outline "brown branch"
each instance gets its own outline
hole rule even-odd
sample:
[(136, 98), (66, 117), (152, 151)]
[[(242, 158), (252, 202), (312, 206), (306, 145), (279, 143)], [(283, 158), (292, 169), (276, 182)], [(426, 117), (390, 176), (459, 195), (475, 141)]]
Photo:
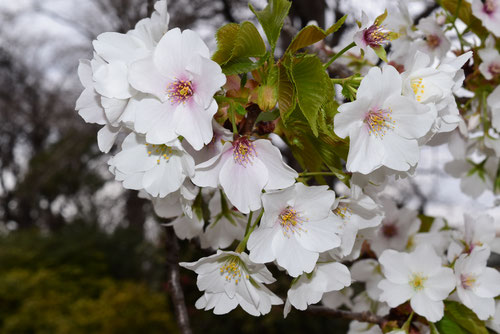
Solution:
[(185, 302), (184, 295), (180, 281), (180, 275), (178, 263), (179, 261), (179, 246), (177, 238), (172, 227), (167, 227), (165, 230), (166, 237), (165, 244), (167, 264), (167, 273), (169, 289), (173, 305), (178, 326), (182, 334), (192, 334), (192, 330), (190, 326), (188, 314)]
[(379, 325), (382, 329), (383, 324), (387, 321), (385, 317), (381, 317), (374, 314), (370, 312), (353, 312), (342, 310), (337, 310), (322, 306), (312, 305), (307, 309), (307, 312), (312, 314), (329, 316), (351, 320), (356, 320), (360, 322), (365, 322)]
[(246, 107), (247, 113), (246, 118), (240, 123), (240, 127), (239, 132), (242, 135), (250, 135), (253, 131), (254, 126), (257, 119), (259, 115), (262, 111), (257, 104), (253, 103), (252, 103)]

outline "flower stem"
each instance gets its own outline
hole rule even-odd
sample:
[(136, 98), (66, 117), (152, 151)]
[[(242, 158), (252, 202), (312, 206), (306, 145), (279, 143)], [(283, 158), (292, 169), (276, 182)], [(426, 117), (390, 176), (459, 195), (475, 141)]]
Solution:
[(253, 211), (250, 211), (248, 218), (248, 221), (246, 227), (245, 234), (246, 236), (250, 228), (253, 214)]
[(252, 214), (252, 212), (250, 212), (249, 218), (246, 231), (245, 236), (238, 245), (235, 250), (236, 253), (240, 253), (244, 251), (246, 249), (246, 245), (248, 241), (249, 237), (260, 221), (264, 212), (262, 209), (259, 215), (252, 226), (249, 228), (251, 220)]
[(347, 46), (343, 49), (334, 55), (324, 66), (325, 70), (326, 69), (338, 58), (347, 51), (355, 46), (355, 43), (353, 42)]

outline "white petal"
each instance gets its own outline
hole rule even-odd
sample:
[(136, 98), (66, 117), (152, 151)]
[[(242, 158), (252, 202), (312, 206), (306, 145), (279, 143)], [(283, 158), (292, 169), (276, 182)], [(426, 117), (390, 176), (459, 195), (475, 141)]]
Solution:
[(414, 295), (411, 299), (410, 303), (412, 308), (418, 314), (425, 317), (428, 321), (433, 322), (437, 322), (443, 317), (444, 313), (444, 303), (441, 301), (434, 301), (428, 298), (423, 292), (419, 292)]
[(268, 179), (268, 174), (267, 169), (263, 163), (257, 158), (252, 161), (252, 164), (249, 163), (245, 166), (241, 165), (230, 158), (226, 160), (220, 172), (219, 182), (231, 203), (240, 211), (245, 214), (258, 209), (261, 207), (261, 193)]
[(273, 146), (269, 140), (256, 140), (254, 143), (257, 156), (264, 164), (267, 168), (268, 172), (268, 181), (265, 187), (266, 190), (282, 189), (290, 186), (295, 183), (295, 180), (298, 176), (297, 172), (283, 162), (281, 153), (277, 147)]

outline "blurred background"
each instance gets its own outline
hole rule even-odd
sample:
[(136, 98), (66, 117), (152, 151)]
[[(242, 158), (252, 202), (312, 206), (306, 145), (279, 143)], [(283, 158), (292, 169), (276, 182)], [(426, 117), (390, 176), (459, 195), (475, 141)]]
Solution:
[[(193, 261), (205, 255), (195, 244), (180, 242), (179, 258), (165, 241), (165, 230), (154, 217), (149, 203), (137, 197), (137, 192), (124, 190), (107, 170), (107, 156), (99, 152), (96, 143), (97, 128), (84, 122), (74, 110), (75, 102), (82, 90), (77, 74), (78, 59), (92, 57), (92, 41), (98, 34), (108, 31), (126, 32), (152, 11), (153, 0), (0, 0), (0, 333), (178, 333), (170, 295), (171, 288), (167, 282), (168, 271), (177, 261)], [(459, 223), (464, 209), (485, 210), (493, 206), (495, 198), (487, 193), (475, 201), (459, 194), (457, 181), (446, 176), (442, 169), (444, 162), (451, 159), (446, 146), (425, 150), (416, 179), (391, 187), (391, 194), (403, 205), (410, 205), (428, 214), (447, 215)], [(281, 308), (260, 319), (255, 319), (239, 309), (224, 317), (197, 310), (193, 306), (200, 294), (195, 285), (195, 274), (181, 269), (181, 280), (194, 333), (254, 333), (258, 331), (267, 333), (315, 331), (344, 334), (347, 324), (339, 320), (293, 311), (284, 322)], [(372, 19), (383, 11), (386, 1), (294, 0), (282, 41), (286, 44), (294, 33), (313, 19), (320, 27), (328, 26), (346, 13), (353, 14), (342, 29), (325, 42), (335, 50), (349, 44), (349, 36), (362, 7)], [(173, 0), (168, 3), (171, 27), (189, 28), (199, 32), (211, 48), (215, 50), (214, 31), (224, 23), (253, 19), (246, 0)], [(434, 2), (419, 1), (410, 6), (415, 18), (427, 15), (436, 8)], [(272, 289), (284, 297), (289, 282), (284, 278)], [(258, 8), (265, 7), (265, 0), (251, 1)]]

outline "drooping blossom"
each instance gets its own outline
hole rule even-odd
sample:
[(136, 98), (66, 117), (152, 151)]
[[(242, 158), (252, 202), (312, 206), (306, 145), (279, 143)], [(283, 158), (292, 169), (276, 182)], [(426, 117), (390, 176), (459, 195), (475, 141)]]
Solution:
[(149, 194), (154, 197), (164, 197), (178, 190), (186, 179), (194, 174), (194, 160), (183, 149), (179, 141), (175, 140), (166, 144), (158, 145), (147, 143), (143, 136), (135, 133), (130, 133), (123, 142), (121, 151), (109, 160), (110, 171), (115, 175), (116, 180), (122, 181), (123, 186), (127, 189), (139, 190), (143, 189)]
[(263, 315), (269, 313), (272, 305), (279, 305), (284, 302), (269, 290), (264, 284), (270, 284), (275, 281), (268, 269), (262, 264), (256, 264), (251, 261), (246, 253), (224, 252), (219, 250), (216, 254), (202, 258), (195, 262), (188, 263), (184, 262), (179, 263), (180, 266), (194, 271), (198, 274), (197, 283), (199, 290), (205, 292), (197, 301), (195, 305), (197, 309), (213, 310), (214, 314), (226, 314), (235, 308), (239, 305), (248, 313), (255, 316)]
[(351, 187), (350, 196), (346, 197), (342, 197), (338, 199), (338, 203), (333, 211), (340, 219), (338, 220), (340, 233), (341, 233), (341, 245), (338, 249), (341, 253), (342, 256), (347, 256), (352, 252), (356, 239), (359, 230), (361, 230), (374, 227), (379, 225), (383, 219), (384, 215), (379, 205), (374, 202), (372, 198), (363, 193), (359, 186), (352, 184)]
[(146, 140), (154, 144), (161, 144), (181, 136), (185, 138), (195, 150), (199, 150), (213, 139), (212, 118), (218, 107), (213, 95), (224, 85), (226, 80), (218, 64), (209, 59), (209, 51), (207, 46), (196, 33), (190, 30), (181, 31), (177, 28), (169, 31), (161, 38), (152, 55), (131, 64), (128, 79), (132, 86), (139, 91), (150, 94), (136, 97), (128, 104), (123, 121), (133, 124), (134, 130), (146, 135)]
[(236, 240), (240, 240), (244, 237), (245, 227), (247, 223), (246, 217), (235, 209), (228, 201), (224, 194), (222, 194), (220, 190), (217, 190), (209, 202), (210, 222), (205, 228), (200, 237), (200, 243), (203, 248), (223, 249), (228, 247)]
[(335, 262), (328, 263), (318, 263), (315, 269), (309, 274), (304, 274), (300, 276), (298, 280), (294, 281), (287, 293), (287, 298), (284, 309), (285, 318), (290, 311), (292, 306), (299, 310), (305, 310), (310, 305), (318, 303), (322, 298), (325, 293), (332, 291), (338, 291), (351, 285), (351, 276), (347, 267), (341, 263)]
[(479, 69), (482, 75), (488, 80), (492, 80), (500, 75), (500, 54), (495, 47), (495, 40), (490, 34), (485, 42), (485, 48), (478, 50), (478, 54), (482, 61), (479, 65)]
[(241, 212), (245, 214), (257, 210), (262, 206), (261, 199), (262, 189), (268, 191), (285, 188), (291, 186), (298, 175), (295, 171), (283, 162), (280, 151), (269, 140), (259, 139), (254, 141), (247, 137), (240, 137), (232, 142), (226, 142), (218, 155), (207, 161), (196, 166), (196, 173), (192, 179), (195, 184), (201, 187), (216, 187), (220, 185), (231, 203)]
[(340, 245), (339, 231), (336, 222), (338, 218), (331, 211), (335, 198), (335, 193), (326, 186), (313, 186), (309, 187), (297, 182), (295, 185), (281, 191), (265, 193), (262, 197), (264, 212), (259, 227), (250, 236), (248, 243), (249, 255), (251, 260), (258, 263), (266, 263), (276, 260), (279, 266), (286, 269), (290, 276), (296, 277), (304, 272), (309, 273), (314, 269), (320, 253), (334, 248)]
[(441, 259), (429, 245), (420, 245), (412, 253), (402, 253), (392, 250), (385, 250), (382, 254), (379, 259), (385, 279), (381, 280), (378, 286), (382, 291), (380, 296), (380, 300), (386, 302), (392, 308), (396, 307), (409, 300), (411, 306), (415, 313), (424, 317), (431, 322), (439, 321), (444, 316), (444, 305), (443, 300), (447, 298), (450, 293), (455, 287), (455, 278), (452, 268), (443, 267)]
[(341, 138), (350, 137), (350, 144), (347, 162), (347, 171), (356, 172), (367, 174), (383, 166), (399, 171), (407, 171), (417, 164), (419, 156), (418, 139), (428, 132), (435, 120), (435, 111), (407, 97), (401, 95), (402, 83), (401, 77), (395, 68), (387, 65), (382, 72), (378, 67), (373, 67), (362, 81), (357, 92), (357, 98), (354, 102), (346, 103), (340, 106), (334, 120), (334, 131)]

